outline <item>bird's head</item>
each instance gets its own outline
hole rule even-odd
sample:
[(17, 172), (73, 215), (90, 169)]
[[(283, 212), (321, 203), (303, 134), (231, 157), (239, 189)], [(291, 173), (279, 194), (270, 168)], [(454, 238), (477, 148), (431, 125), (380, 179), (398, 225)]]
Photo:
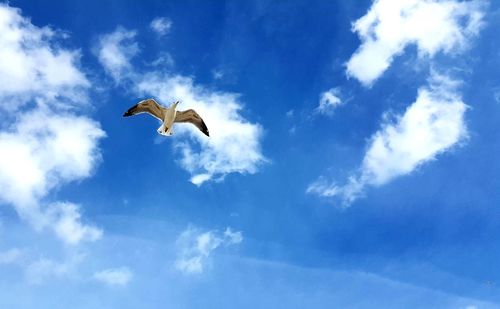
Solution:
[(181, 101), (177, 101), (172, 104), (172, 108), (174, 108), (175, 109), (180, 102)]

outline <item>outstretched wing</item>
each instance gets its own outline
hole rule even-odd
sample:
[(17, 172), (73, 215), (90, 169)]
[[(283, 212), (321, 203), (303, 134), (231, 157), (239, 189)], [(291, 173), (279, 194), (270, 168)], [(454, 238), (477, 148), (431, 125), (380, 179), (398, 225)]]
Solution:
[(178, 111), (174, 120), (174, 122), (180, 122), (178, 123), (186, 122), (191, 123), (194, 125), (202, 132), (206, 135), (209, 136), (209, 132), (207, 127), (203, 120), (194, 110), (190, 109), (189, 110), (183, 111)]
[(135, 115), (142, 113), (147, 113), (157, 118), (163, 122), (164, 116), (163, 108), (153, 99), (146, 99), (133, 106), (126, 111), (122, 116), (127, 117)]

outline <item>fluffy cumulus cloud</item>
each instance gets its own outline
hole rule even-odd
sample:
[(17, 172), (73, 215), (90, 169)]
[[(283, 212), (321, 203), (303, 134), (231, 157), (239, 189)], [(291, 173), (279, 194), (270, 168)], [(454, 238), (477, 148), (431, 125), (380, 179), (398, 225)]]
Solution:
[[(381, 129), (372, 136), (360, 168), (350, 176), (345, 184), (341, 185), (321, 177), (307, 188), (307, 192), (327, 197), (339, 197), (346, 207), (362, 194), (366, 186), (380, 186), (399, 176), (409, 174), (424, 163), (434, 159), (438, 155), (452, 148), (468, 136), (464, 118), (467, 107), (461, 98), (458, 89), (461, 84), (432, 70), (428, 86), (420, 88), (415, 102), (411, 104), (403, 114), (392, 121), (385, 120)], [(482, 27), (484, 11), (486, 5), (484, 1), (427, 0), (423, 1), (413, 0), (395, 1), (383, 0), (375, 0), (367, 13), (353, 24), (353, 30), (357, 32), (362, 42), (360, 46), (347, 63), (347, 74), (353, 76), (366, 86), (370, 85), (386, 71), (395, 56), (401, 54), (409, 44), (416, 44), (420, 58), (431, 58), (438, 52), (457, 54), (464, 51), (469, 44), (471, 38), (477, 34)], [(435, 68), (441, 69), (436, 63)]]
[(62, 35), (47, 27), (37, 27), (31, 24), (30, 20), (22, 16), (20, 10), (11, 7), (6, 4), (0, 4), (0, 60), (0, 108), (13, 111), (23, 106), (34, 99), (56, 99), (64, 97), (73, 99), (66, 104), (71, 103), (76, 98), (84, 97), (84, 91), (89, 85), (88, 81), (78, 68), (79, 51), (51, 47), (50, 41)]
[(236, 172), (243, 173), (255, 173), (259, 164), (266, 160), (260, 152), (260, 139), (263, 131), (260, 125), (252, 123), (243, 118), (240, 113), (242, 106), (237, 95), (229, 93), (215, 92), (194, 84), (192, 79), (187, 77), (163, 75), (156, 73), (144, 75), (136, 86), (143, 97), (153, 94), (163, 102), (170, 102), (176, 99), (181, 99), (180, 110), (193, 108), (202, 116), (210, 132), (209, 138), (203, 135), (196, 127), (188, 125), (178, 125), (174, 127), (175, 134), (188, 138), (179, 138), (174, 141), (174, 147), (181, 157), (180, 165), (192, 174), (191, 182), (198, 185), (215, 177), (219, 179), (227, 174)]
[(96, 147), (96, 141), (104, 135), (98, 124), (86, 117), (62, 113), (55, 114), (45, 110), (36, 109), (31, 111), (23, 113), (17, 121), (0, 133), (0, 183), (3, 189), (0, 198), (6, 201), (19, 206), (20, 212), (29, 211), (24, 215), (29, 216), (30, 206), (36, 205), (39, 199), (46, 195), (48, 191), (62, 182), (67, 182), (89, 176), (96, 162), (100, 157)]
[(179, 252), (178, 257), (175, 263), (176, 268), (181, 271), (188, 274), (201, 273), (204, 269), (212, 252), (221, 246), (228, 246), (238, 244), (243, 241), (242, 233), (238, 231), (232, 231), (229, 227), (222, 233), (215, 231), (201, 232), (193, 227), (189, 227), (183, 232), (182, 232), (177, 241), (179, 248)]
[(403, 0), (399, 1), (385, 0), (375, 0), (368, 13), (353, 23), (353, 31), (357, 33), (362, 42), (360, 46), (347, 63), (347, 74), (354, 77), (367, 86), (372, 84), (390, 65), (394, 57), (402, 53), (407, 45), (413, 44), (417, 46), (419, 57), (433, 57), (437, 52), (451, 53), (466, 47), (470, 37), (476, 35), (481, 28), (485, 5), (485, 1), (427, 0)]
[(118, 82), (123, 78), (125, 78), (131, 69), (130, 61), (139, 51), (138, 45), (134, 40), (136, 33), (135, 31), (129, 31), (119, 26), (114, 32), (104, 35), (100, 37), (96, 52), (99, 60), (108, 74), (110, 74), (114, 80)]
[(338, 88), (333, 88), (329, 90), (322, 93), (321, 92), (319, 104), (316, 110), (318, 113), (329, 116), (333, 115), (334, 110), (338, 107), (343, 103), (340, 97), (340, 89)]
[[(0, 132), (0, 185), (3, 189), (0, 193), (0, 200), (13, 205), (21, 217), (37, 228), (51, 227), (61, 239), (69, 243), (74, 244), (83, 239), (96, 240), (101, 233), (93, 227), (89, 227), (81, 224), (78, 208), (71, 204), (60, 204), (50, 207), (42, 207), (41, 201), (51, 190), (69, 182), (88, 177), (92, 172), (95, 165), (101, 159), (97, 147), (97, 141), (105, 135), (98, 124), (86, 117), (63, 113), (57, 114), (38, 108), (24, 114), (8, 128)], [(67, 226), (72, 223), (72, 229), (63, 229), (61, 225)]]
[[(128, 88), (140, 97), (157, 97), (161, 103), (168, 105), (172, 101), (182, 100), (178, 110), (194, 109), (202, 116), (210, 132), (209, 139), (191, 125), (176, 125), (174, 128), (175, 134), (179, 136), (174, 139), (174, 147), (180, 157), (179, 164), (191, 174), (191, 182), (198, 185), (210, 180), (220, 180), (230, 173), (255, 173), (260, 165), (266, 161), (261, 151), (260, 142), (262, 135), (262, 127), (245, 119), (242, 115), (243, 106), (238, 95), (233, 93), (219, 92), (194, 83), (193, 78), (169, 72), (155, 70), (143, 73), (139, 70), (128, 70), (127, 80), (134, 86)], [(123, 75), (116, 76), (106, 68), (110, 65), (100, 58), (105, 69), (118, 81), (122, 79)], [(103, 38), (119, 36), (124, 30), (120, 28), (113, 33), (104, 35)], [(118, 48), (128, 49), (128, 45), (118, 44)], [(124, 67), (131, 67), (129, 59)], [(117, 51), (118, 55), (126, 51)], [(102, 44), (98, 48), (106, 48)], [(101, 38), (101, 42), (107, 40)]]
[(154, 19), (153, 19), (150, 24), (151, 29), (161, 36), (168, 34), (172, 26), (172, 22), (170, 19), (163, 17), (158, 17)]
[(467, 107), (456, 93), (449, 91), (441, 86), (420, 89), (416, 101), (409, 107), (401, 118), (394, 124), (387, 124), (377, 133), (373, 137), (363, 162), (364, 173), (373, 185), (381, 185), (395, 177), (409, 173), (421, 163), (433, 158), (437, 154), (448, 149), (467, 136), (464, 120), (464, 114)]
[(4, 120), (0, 127), (0, 202), (12, 205), (20, 216), (38, 229), (51, 227), (57, 235), (67, 243), (74, 244), (82, 240), (96, 240), (101, 233), (97, 229), (83, 224), (80, 219), (79, 208), (70, 203), (55, 203), (52, 207), (44, 199), (52, 190), (64, 184), (90, 176), (96, 164), (100, 159), (98, 141), (105, 135), (97, 122), (78, 112), (85, 109), (87, 102), (87, 88), (91, 85), (79, 68), (79, 55), (78, 51), (63, 49), (54, 41), (62, 35), (48, 27), (40, 28), (31, 24), (30, 20), (22, 16), (19, 10), (0, 4), (0, 55), (4, 60), (0, 65), (0, 109), (4, 110)]
[(444, 76), (435, 74), (432, 78), (429, 86), (419, 89), (416, 101), (409, 106), (403, 115), (399, 117), (394, 121), (383, 124), (381, 129), (372, 136), (359, 171), (350, 177), (347, 184), (340, 186), (335, 183), (330, 183), (322, 178), (310, 185), (307, 191), (329, 197), (337, 196), (341, 198), (346, 206), (362, 194), (363, 190), (367, 185), (380, 186), (397, 177), (410, 173), (424, 163), (434, 159), (438, 155), (448, 150), (467, 137), (467, 132), (464, 117), (467, 107), (456, 90), (457, 83)]
[(76, 204), (65, 202), (59, 202), (50, 206), (48, 213), (51, 218), (53, 228), (57, 236), (64, 240), (70, 244), (76, 244), (85, 239), (86, 240), (94, 241), (100, 238), (102, 234), (101, 230), (93, 226), (81, 223), (80, 207)]
[(133, 277), (133, 273), (129, 268), (125, 267), (120, 267), (122, 268), (117, 268), (107, 269), (94, 273), (93, 278), (107, 285), (112, 286), (124, 286), (128, 284)]

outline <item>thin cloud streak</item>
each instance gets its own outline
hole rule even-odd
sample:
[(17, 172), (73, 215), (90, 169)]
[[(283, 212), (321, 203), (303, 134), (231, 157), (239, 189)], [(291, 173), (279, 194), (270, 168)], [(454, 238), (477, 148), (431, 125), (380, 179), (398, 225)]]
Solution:
[(115, 268), (107, 269), (94, 273), (93, 278), (98, 281), (110, 286), (125, 286), (131, 281), (133, 277), (133, 273), (129, 268), (125, 267)]

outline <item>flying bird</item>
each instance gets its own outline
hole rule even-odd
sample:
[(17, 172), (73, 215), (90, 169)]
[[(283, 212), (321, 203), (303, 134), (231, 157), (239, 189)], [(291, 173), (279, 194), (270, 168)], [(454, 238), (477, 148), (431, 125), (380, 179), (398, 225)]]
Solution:
[(157, 132), (162, 135), (167, 136), (171, 136), (173, 133), (172, 128), (174, 123), (190, 123), (194, 125), (203, 133), (207, 136), (209, 136), (209, 131), (203, 120), (192, 108), (184, 111), (176, 111), (176, 108), (180, 101), (175, 102), (168, 108), (162, 106), (153, 99), (146, 99), (128, 109), (123, 115), (125, 117), (136, 115), (142, 113), (147, 113), (162, 121), (162, 125), (158, 128)]

